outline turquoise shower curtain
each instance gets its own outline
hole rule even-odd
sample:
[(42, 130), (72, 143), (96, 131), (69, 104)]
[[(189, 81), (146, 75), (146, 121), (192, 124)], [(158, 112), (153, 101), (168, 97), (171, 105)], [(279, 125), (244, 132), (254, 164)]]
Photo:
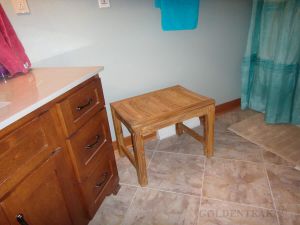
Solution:
[(242, 66), (242, 109), (249, 108), (265, 113), (265, 121), (268, 123), (287, 123), (300, 124), (300, 80), (299, 76), (300, 62), (300, 0), (253, 0), (253, 4), (252, 15), (246, 51)]

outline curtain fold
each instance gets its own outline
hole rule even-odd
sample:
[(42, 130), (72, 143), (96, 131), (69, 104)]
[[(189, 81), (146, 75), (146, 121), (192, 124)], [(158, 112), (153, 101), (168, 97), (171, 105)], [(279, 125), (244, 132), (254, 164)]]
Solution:
[(268, 123), (287, 123), (300, 124), (300, 82), (299, 78), (300, 60), (300, 0), (253, 0), (253, 7), (246, 51), (242, 64), (242, 109), (248, 108), (265, 113), (265, 121)]

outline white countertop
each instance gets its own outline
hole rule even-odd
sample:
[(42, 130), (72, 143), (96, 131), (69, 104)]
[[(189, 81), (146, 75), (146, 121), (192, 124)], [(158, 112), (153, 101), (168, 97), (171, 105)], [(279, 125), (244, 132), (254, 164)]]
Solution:
[(76, 86), (102, 71), (104, 67), (71, 67), (69, 68), (40, 68), (32, 69), (27, 75), (20, 75), (14, 78), (8, 79), (7, 82), (0, 80), (0, 130), (2, 129), (42, 106)]

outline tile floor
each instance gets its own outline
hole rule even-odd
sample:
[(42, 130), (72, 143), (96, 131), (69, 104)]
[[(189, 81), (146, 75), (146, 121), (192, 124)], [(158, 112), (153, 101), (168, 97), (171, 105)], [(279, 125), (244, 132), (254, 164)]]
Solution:
[[(151, 141), (145, 144), (149, 184), (146, 188), (142, 188), (138, 185), (135, 171), (127, 158), (117, 158), (117, 162), (120, 179), (121, 188), (117, 196), (108, 196), (89, 225), (212, 225), (216, 224), (233, 225), (272, 225), (276, 224), (287, 225), (300, 225), (300, 171), (293, 169), (292, 165), (273, 154), (264, 150), (225, 129), (230, 125), (251, 116), (255, 112), (235, 110), (216, 117), (215, 136), (215, 155), (210, 159), (204, 158), (201, 144), (185, 134), (179, 137), (175, 136), (159, 141)], [(201, 127), (197, 127), (197, 131), (201, 132)]]

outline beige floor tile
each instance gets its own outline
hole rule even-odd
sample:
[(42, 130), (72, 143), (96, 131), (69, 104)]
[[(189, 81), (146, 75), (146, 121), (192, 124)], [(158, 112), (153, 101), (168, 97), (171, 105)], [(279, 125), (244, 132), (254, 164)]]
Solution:
[[(261, 149), (257, 146), (238, 136), (227, 130), (227, 126), (226, 126), (221, 122), (216, 122), (215, 127), (215, 152), (218, 157), (238, 159), (260, 162), (262, 161), (261, 153)], [(159, 143), (157, 147), (157, 151), (180, 153), (198, 155), (203, 155), (203, 144), (193, 138), (189, 134), (184, 134), (180, 136), (176, 135), (162, 140)], [(199, 126), (193, 129), (202, 135), (203, 126)]]
[(172, 193), (165, 192), (143, 188), (139, 188), (135, 196), (132, 204), (125, 218), (123, 225), (195, 225), (197, 218), (197, 214), (200, 202), (200, 199), (196, 197)]
[(205, 171), (203, 189), (203, 196), (205, 197), (228, 201), (253, 205), (261, 207), (273, 208), (272, 200), (267, 179), (263, 165), (259, 163), (246, 162), (242, 161), (213, 158), (208, 160), (207, 159)]
[(280, 225), (299, 225), (300, 223), (300, 214), (296, 215), (297, 214), (286, 213), (282, 212), (278, 212), (279, 219), (280, 223)]
[(168, 138), (162, 139), (159, 143), (157, 147), (157, 151), (180, 153), (198, 155), (203, 155), (203, 147), (202, 143), (201, 143), (190, 136), (191, 135), (186, 134), (181, 134), (183, 135), (179, 136), (176, 135)]
[[(252, 111), (246, 111), (236, 110), (235, 112), (230, 114), (231, 116), (224, 114), (221, 115), (221, 119), (216, 121), (215, 126), (215, 156), (218, 157), (232, 159), (237, 159), (256, 162), (262, 162), (262, 157), (261, 153), (262, 149), (256, 145), (237, 135), (227, 130), (227, 122), (229, 125), (235, 121), (240, 121), (241, 119), (246, 117), (246, 115), (255, 113)], [(187, 134), (183, 134), (182, 136), (174, 136), (161, 140), (157, 147), (157, 150), (160, 151), (180, 153), (198, 155), (203, 155), (203, 145)], [(194, 128), (195, 131), (201, 134), (203, 129), (201, 125), (198, 127)], [(224, 124), (223, 120), (227, 121)]]
[[(116, 160), (117, 162), (118, 174), (119, 172), (120, 183), (132, 185), (139, 185), (138, 182), (136, 170), (129, 160), (125, 155), (124, 157), (120, 158), (120, 157)], [(153, 153), (153, 151), (145, 151), (146, 162), (147, 166), (152, 157)]]
[(258, 146), (252, 143), (241, 137), (240, 137), (229, 131), (225, 131), (221, 132), (216, 130), (215, 135), (215, 147), (214, 156), (217, 157), (231, 159), (236, 159), (255, 162), (262, 162), (262, 155), (261, 153), (262, 149)]
[(230, 203), (208, 199), (202, 199), (201, 203), (201, 207), (199, 213), (198, 221), (198, 225), (216, 225), (220, 224), (225, 225), (277, 225), (277, 219), (275, 210), (270, 210), (231, 203)]
[(278, 210), (288, 211), (300, 214), (300, 171), (294, 169), (290, 167), (272, 165), (270, 164), (266, 164), (268, 174), (272, 191), (273, 193), (275, 203)]
[(234, 123), (239, 122), (253, 115), (257, 114), (258, 113), (252, 110), (242, 110), (239, 108), (236, 109), (229, 112), (227, 112), (223, 114), (217, 115), (216, 120), (217, 123), (220, 122), (225, 125), (228, 126)]
[[(265, 151), (245, 140), (228, 131), (226, 127), (257, 113), (249, 110), (245, 111), (237, 110), (217, 116), (215, 127), (215, 156), (207, 161), (203, 156), (202, 144), (186, 134), (179, 137), (175, 136), (161, 141), (155, 140), (145, 143), (145, 151), (147, 164), (152, 159), (148, 170), (149, 188), (140, 188), (123, 185), (118, 195), (107, 197), (94, 218), (89, 225), (115, 225), (119, 224), (126, 225), (179, 225), (191, 224), (206, 225), (224, 224), (229, 225), (261, 225), (278, 224), (273, 209), (273, 204), (266, 175), (264, 169), (263, 160), (267, 169), (273, 194), (278, 211), (280, 225), (300, 225), (300, 172), (293, 169), (290, 164), (270, 152)], [(127, 158), (117, 158), (117, 163), (121, 184), (138, 185), (136, 171)], [(203, 182), (203, 196), (209, 198), (203, 198), (200, 212), (198, 216), (202, 182)], [(205, 160), (206, 160), (204, 182), (202, 180)], [(196, 127), (196, 131), (202, 133), (202, 127)], [(255, 206), (268, 208), (271, 210), (254, 207)]]
[(228, 127), (231, 125), (229, 124), (227, 124), (222, 121), (223, 120), (218, 120), (218, 117), (216, 117), (215, 124), (214, 123), (214, 128), (215, 132), (226, 132)]
[(121, 225), (127, 211), (130, 205), (132, 199), (137, 189), (136, 187), (132, 187), (124, 185), (122, 185), (121, 189), (120, 189), (118, 194), (116, 196), (112, 195), (106, 198), (97, 212), (92, 221), (90, 221), (89, 225)]
[(146, 141), (144, 145), (145, 151), (155, 151), (160, 140), (158, 139), (152, 139), (154, 140), (150, 140)]
[(269, 163), (280, 165), (288, 166), (292, 167), (296, 166), (295, 165), (287, 161), (271, 152), (270, 151), (262, 150), (262, 151), (264, 162)]
[(159, 152), (155, 152), (152, 160), (150, 165), (148, 169), (148, 175), (149, 187), (183, 193), (187, 194), (200, 195), (201, 193), (204, 164), (205, 158), (201, 156), (197, 156), (180, 154), (169, 153)]

